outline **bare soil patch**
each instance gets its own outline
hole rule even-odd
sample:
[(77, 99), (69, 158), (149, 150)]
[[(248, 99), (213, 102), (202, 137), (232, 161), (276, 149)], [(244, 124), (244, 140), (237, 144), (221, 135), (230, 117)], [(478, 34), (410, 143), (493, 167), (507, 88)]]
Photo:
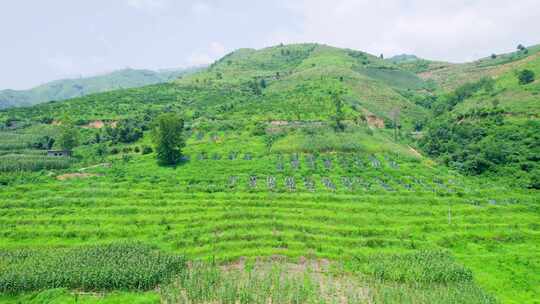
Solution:
[(66, 174), (59, 175), (55, 178), (58, 180), (62, 180), (60, 181), (72, 179), (87, 178), (93, 177), (102, 176), (101, 174), (83, 173), (68, 173)]

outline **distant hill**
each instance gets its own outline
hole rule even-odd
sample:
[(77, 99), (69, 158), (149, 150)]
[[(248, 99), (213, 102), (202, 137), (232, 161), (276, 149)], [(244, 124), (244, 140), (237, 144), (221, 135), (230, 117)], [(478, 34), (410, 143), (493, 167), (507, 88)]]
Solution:
[(379, 126), (390, 119), (392, 109), (400, 109), (402, 122), (408, 128), (427, 114), (427, 110), (415, 103), (415, 99), (425, 95), (426, 85), (420, 77), (394, 64), (364, 52), (316, 44), (296, 44), (275, 46), (258, 50), (250, 49), (240, 49), (225, 56), (207, 68), (188, 75), (170, 83), (127, 90), (121, 90), (75, 98), (64, 102), (47, 103), (21, 111), (14, 111), (4, 114), (24, 117), (37, 116), (56, 117), (68, 107), (74, 116), (84, 120), (101, 119), (115, 119), (143, 112), (147, 107), (156, 108), (160, 106), (182, 106), (183, 112), (205, 113), (204, 118), (249, 122), (258, 121), (285, 120), (317, 121), (330, 119), (334, 112), (334, 106), (328, 94), (329, 90), (345, 90), (345, 108), (348, 121), (367, 116)]
[(387, 61), (389, 61), (395, 63), (399, 63), (413, 61), (420, 60), (420, 58), (415, 55), (409, 54), (400, 54), (402, 55), (397, 55), (387, 59)]
[(176, 79), (181, 76), (196, 71), (198, 68), (190, 68), (186, 69), (175, 69), (155, 71), (150, 70), (130, 69), (125, 69), (116, 71), (106, 74), (90, 77), (56, 80), (33, 88), (28, 90), (11, 90), (9, 89), (0, 91), (0, 109), (3, 109), (12, 107), (29, 106), (53, 100), (63, 100), (83, 96), (94, 93), (109, 91), (117, 89), (139, 87), (147, 85), (170, 81)]

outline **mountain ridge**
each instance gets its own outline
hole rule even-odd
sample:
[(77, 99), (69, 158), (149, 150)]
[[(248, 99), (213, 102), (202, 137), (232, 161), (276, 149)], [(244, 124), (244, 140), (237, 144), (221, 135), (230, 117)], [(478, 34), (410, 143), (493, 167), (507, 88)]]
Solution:
[(183, 75), (191, 73), (202, 67), (191, 67), (193, 68), (152, 70), (144, 69), (134, 69), (128, 68), (92, 76), (76, 78), (69, 78), (54, 80), (26, 90), (16, 90), (10, 89), (0, 90), (0, 109), (24, 106), (29, 106), (53, 100), (63, 100), (117, 89), (137, 87), (169, 81), (173, 80)]

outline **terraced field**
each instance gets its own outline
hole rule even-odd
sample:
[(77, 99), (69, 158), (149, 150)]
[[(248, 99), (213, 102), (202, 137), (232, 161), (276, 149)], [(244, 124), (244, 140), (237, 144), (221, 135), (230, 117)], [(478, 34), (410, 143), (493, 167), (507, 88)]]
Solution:
[[(0, 193), (1, 208), (0, 213), (0, 242), (3, 248), (39, 248), (102, 244), (125, 240), (136, 240), (155, 245), (164, 250), (181, 254), (190, 259), (207, 259), (230, 263), (247, 257), (283, 255), (295, 260), (300, 257), (346, 261), (355, 257), (381, 253), (413, 252), (424, 249), (448, 249), (463, 263), (473, 270), (480, 285), (505, 300), (518, 302), (537, 298), (540, 268), (538, 196), (462, 176), (441, 166), (407, 155), (347, 153), (307, 154), (278, 154), (262, 152), (254, 141), (251, 151), (232, 150), (236, 145), (216, 143), (204, 136), (193, 135), (185, 163), (175, 168), (157, 167), (151, 155), (133, 155), (131, 159), (111, 158), (112, 165), (83, 170), (94, 177), (57, 180), (46, 175), (34, 174), (35, 182), (4, 187)], [(514, 261), (521, 261), (523, 268), (515, 268)], [(504, 291), (496, 289), (502, 285), (508, 286)]]

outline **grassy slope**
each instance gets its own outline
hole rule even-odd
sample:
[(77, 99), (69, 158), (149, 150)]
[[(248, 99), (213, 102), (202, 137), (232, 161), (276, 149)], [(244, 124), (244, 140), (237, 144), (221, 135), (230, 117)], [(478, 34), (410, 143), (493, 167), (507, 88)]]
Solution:
[[(398, 155), (375, 154), (383, 167), (374, 168), (368, 154), (359, 154), (363, 167), (357, 167), (350, 158), (342, 163), (338, 160), (349, 155), (321, 155), (314, 169), (310, 167), (305, 154), (300, 154), (300, 169), (294, 169), (289, 154), (283, 155), (284, 170), (278, 170), (278, 156), (266, 154), (262, 139), (232, 132), (217, 133), (218, 141), (207, 135), (200, 139), (193, 135), (185, 152), (192, 160), (176, 169), (157, 167), (153, 155), (135, 156), (127, 163), (115, 156), (107, 161), (114, 161), (113, 168), (97, 168), (84, 171), (105, 175), (89, 179), (58, 181), (46, 175), (34, 175), (34, 181), (4, 188), (0, 195), (3, 233), (0, 240), (4, 247), (73, 246), (123, 240), (138, 240), (155, 244), (166, 250), (185, 254), (190, 258), (215, 258), (221, 261), (233, 261), (241, 257), (267, 256), (279, 254), (295, 258), (302, 256), (342, 260), (361, 254), (407, 252), (420, 249), (450, 249), (465, 266), (474, 268), (479, 283), (508, 303), (523, 303), (538, 297), (539, 267), (538, 200), (528, 192), (515, 190), (484, 180), (468, 179), (445, 168)], [(349, 191), (342, 177), (359, 178), (361, 182)], [(212, 157), (216, 152), (222, 160), (198, 160), (201, 151)], [(276, 191), (268, 191), (267, 176), (276, 177)], [(312, 192), (304, 185), (303, 177), (312, 178), (316, 191)], [(297, 190), (289, 191), (284, 180), (293, 176)], [(325, 187), (322, 180), (326, 177), (336, 185), (336, 192)], [(231, 151), (239, 152), (239, 159), (230, 161), (226, 158)], [(255, 189), (249, 186), (249, 176), (258, 176)], [(331, 158), (332, 168), (326, 169), (323, 160), (327, 157)], [(385, 157), (396, 161), (400, 167), (393, 167)], [(252, 160), (242, 159), (247, 152), (253, 156)], [(231, 176), (237, 176), (236, 184), (231, 184)]]
[[(356, 110), (349, 113), (351, 119), (364, 110), (375, 114), (382, 118), (388, 118), (390, 110), (399, 106), (402, 110), (404, 123), (410, 126), (412, 122), (426, 114), (425, 110), (400, 95), (395, 88), (417, 90), (422, 87), (422, 81), (414, 75), (394, 68), (386, 62), (366, 53), (335, 48), (323, 45), (302, 44), (283, 47), (277, 46), (257, 51), (251, 50), (240, 50), (225, 57), (212, 66), (207, 71), (189, 76), (179, 81), (179, 83), (221, 83), (234, 84), (243, 83), (255, 79), (264, 79), (269, 87), (264, 92), (265, 105), (257, 105), (257, 113), (265, 119), (294, 119), (295, 113), (290, 113), (290, 107), (301, 113), (300, 120), (316, 120), (327, 119), (332, 110), (331, 100), (324, 100), (322, 105), (317, 103), (323, 98), (325, 88), (341, 87), (347, 89), (349, 105), (357, 105)], [(405, 79), (397, 83), (388, 83), (385, 72), (390, 73), (403, 74)], [(342, 77), (342, 82), (336, 83)]]
[(76, 79), (66, 79), (50, 82), (28, 90), (6, 90), (0, 91), (0, 109), (19, 106), (28, 106), (53, 100), (62, 100), (100, 92), (109, 91), (122, 88), (128, 88), (137, 87), (169, 81), (190, 72), (190, 70), (181, 70), (161, 71), (157, 72), (148, 70), (144, 70), (124, 69), (107, 74), (98, 76)]

